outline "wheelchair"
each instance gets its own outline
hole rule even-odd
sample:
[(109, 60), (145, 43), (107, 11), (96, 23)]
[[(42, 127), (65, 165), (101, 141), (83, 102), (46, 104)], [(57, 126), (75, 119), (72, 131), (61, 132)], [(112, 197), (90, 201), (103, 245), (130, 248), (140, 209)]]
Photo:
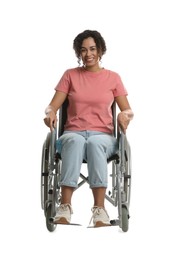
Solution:
[[(42, 148), (41, 173), (41, 206), (45, 216), (46, 224), (48, 231), (53, 232), (56, 228), (57, 224), (54, 223), (53, 220), (56, 214), (56, 211), (59, 206), (61, 202), (61, 189), (60, 185), (61, 167), (62, 162), (61, 157), (56, 148), (56, 140), (62, 135), (67, 116), (67, 110), (68, 102), (67, 99), (59, 110), (58, 128), (57, 126), (52, 132), (48, 132)], [(117, 125), (116, 120), (116, 106), (115, 101), (112, 106), (114, 129), (114, 134), (119, 144), (119, 151), (108, 159), (107, 162), (108, 164), (112, 163), (112, 170), (110, 176), (109, 174), (111, 185), (111, 189), (106, 191), (105, 199), (118, 209), (117, 218), (110, 221), (111, 225), (114, 226), (115, 225), (120, 227), (123, 232), (127, 232), (129, 228), (129, 217), (130, 219), (129, 210), (130, 205), (131, 185), (131, 149), (127, 137), (121, 130)], [(76, 189), (80, 188), (84, 183), (88, 183), (88, 177), (80, 173), (78, 186)]]

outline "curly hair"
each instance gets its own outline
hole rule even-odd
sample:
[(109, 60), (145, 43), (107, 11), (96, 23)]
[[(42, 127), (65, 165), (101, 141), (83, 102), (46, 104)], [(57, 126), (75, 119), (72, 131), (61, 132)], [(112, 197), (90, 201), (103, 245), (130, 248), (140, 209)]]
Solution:
[(96, 44), (97, 49), (99, 54), (100, 54), (100, 59), (105, 54), (106, 50), (106, 44), (104, 39), (98, 31), (94, 30), (86, 30), (76, 36), (73, 42), (73, 48), (75, 52), (77, 59), (78, 57), (78, 62), (80, 66), (81, 56), (81, 49), (83, 40), (88, 38), (91, 37), (93, 38)]

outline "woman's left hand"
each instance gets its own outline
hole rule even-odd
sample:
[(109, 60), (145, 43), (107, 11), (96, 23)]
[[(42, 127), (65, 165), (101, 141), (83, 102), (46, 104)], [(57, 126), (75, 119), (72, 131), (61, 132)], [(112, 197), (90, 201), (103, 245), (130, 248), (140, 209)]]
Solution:
[(121, 111), (118, 115), (118, 119), (117, 117), (118, 123), (124, 133), (125, 134), (130, 121), (130, 119), (131, 121), (134, 115), (131, 109), (126, 109), (128, 110)]

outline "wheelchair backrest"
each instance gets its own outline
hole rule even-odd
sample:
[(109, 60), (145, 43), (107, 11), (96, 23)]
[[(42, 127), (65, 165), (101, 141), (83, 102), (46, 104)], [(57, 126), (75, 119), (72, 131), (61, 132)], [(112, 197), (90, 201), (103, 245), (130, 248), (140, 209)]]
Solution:
[[(63, 134), (64, 130), (64, 126), (66, 122), (67, 118), (67, 111), (68, 103), (68, 99), (66, 99), (63, 104), (59, 110), (59, 120), (58, 137), (59, 137)], [(116, 136), (116, 102), (113, 102), (112, 107), (113, 122), (114, 126), (114, 136)]]

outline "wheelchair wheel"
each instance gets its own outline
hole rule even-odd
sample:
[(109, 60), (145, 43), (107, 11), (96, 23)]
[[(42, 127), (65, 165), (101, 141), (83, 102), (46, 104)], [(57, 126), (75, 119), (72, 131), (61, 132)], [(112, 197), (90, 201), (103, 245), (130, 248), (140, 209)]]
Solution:
[(41, 206), (44, 211), (46, 207), (46, 203), (48, 198), (48, 173), (49, 169), (48, 168), (49, 149), (49, 145), (50, 139), (48, 135), (43, 145), (42, 152), (41, 170)]
[(123, 232), (127, 232), (129, 227), (129, 214), (127, 209), (124, 205), (122, 208), (122, 228)]
[(127, 232), (129, 228), (129, 208), (130, 202), (131, 182), (131, 151), (130, 146), (127, 139), (125, 135), (123, 135), (121, 141), (121, 151), (120, 166), (121, 172), (120, 170), (120, 175), (117, 176), (117, 178), (118, 202), (119, 225), (121, 229), (125, 232)]
[(118, 214), (119, 222), (119, 226), (122, 230), (123, 232), (127, 232), (129, 227), (129, 213), (127, 208), (126, 205), (123, 205), (122, 200), (122, 195), (120, 187), (120, 182), (119, 180), (118, 189)]
[(124, 177), (125, 177), (124, 180), (124, 190), (126, 195), (126, 199), (128, 204), (128, 208), (130, 204), (131, 188), (131, 166), (132, 168), (131, 163), (131, 151), (130, 146), (126, 138), (125, 147), (125, 151), (126, 165), (125, 167), (126, 169)]
[(45, 215), (46, 219), (46, 225), (47, 229), (51, 232), (55, 230), (56, 226), (57, 225), (53, 223), (53, 219), (56, 213), (56, 210), (59, 204), (59, 195), (58, 197), (59, 192), (58, 179), (60, 174), (58, 161), (55, 160), (55, 148), (56, 136), (56, 132), (54, 131), (55, 132), (50, 132), (48, 133), (45, 141), (43, 147), (42, 155), (41, 176), (41, 205), (44, 210)]
[(52, 232), (55, 230), (57, 225), (52, 222), (51, 220), (52, 216), (54, 216), (53, 208), (51, 203), (50, 203), (47, 208), (46, 213), (46, 226), (49, 231)]

